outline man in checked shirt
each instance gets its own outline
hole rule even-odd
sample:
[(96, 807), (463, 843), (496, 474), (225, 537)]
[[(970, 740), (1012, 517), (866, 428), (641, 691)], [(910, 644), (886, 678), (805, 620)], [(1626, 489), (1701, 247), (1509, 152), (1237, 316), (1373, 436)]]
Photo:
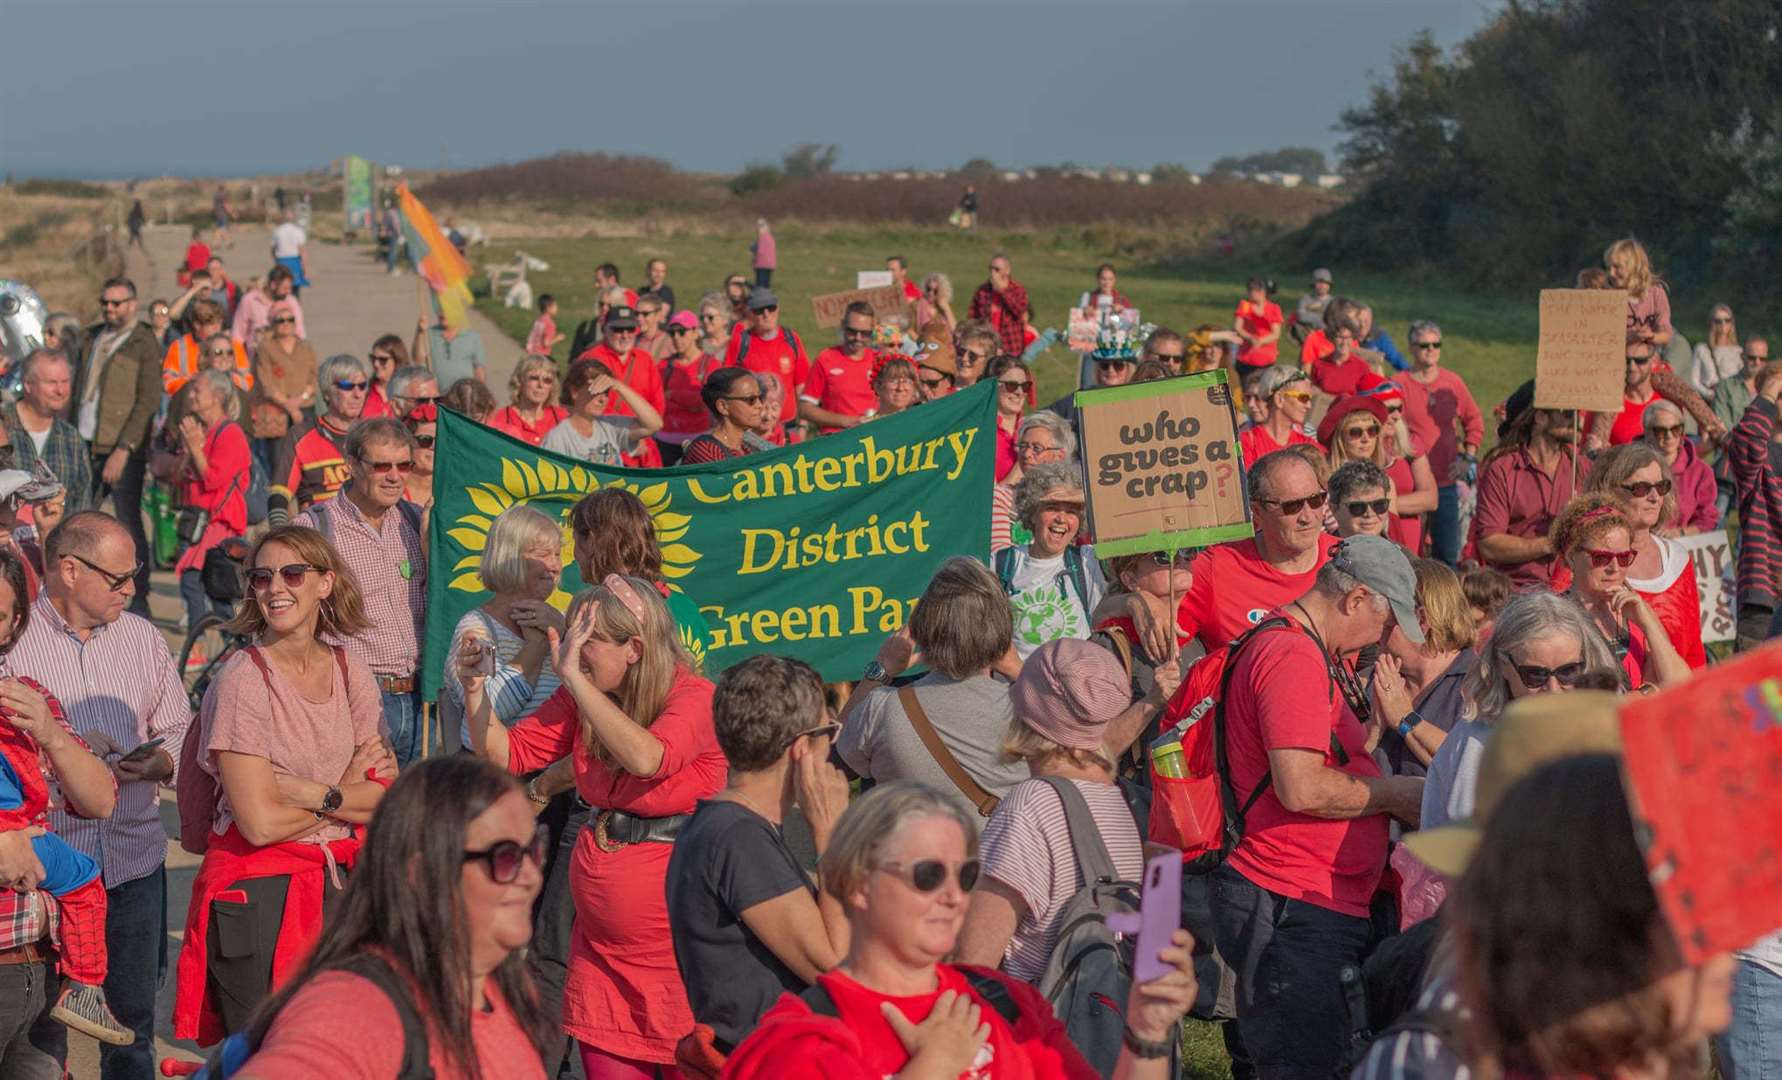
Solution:
[[(38, 680), (62, 703), (71, 728), (109, 765), (119, 784), (116, 809), (108, 820), (89, 820), (58, 809), (50, 814), (51, 830), (98, 863), (107, 894), (106, 940), (110, 958), (104, 992), (116, 1017), (137, 1034), (131, 1046), (101, 1046), (101, 1075), (107, 1080), (146, 1080), (153, 1075), (154, 1004), (166, 965), (166, 834), (159, 812), (158, 786), (175, 782), (175, 754), (192, 719), (188, 700), (163, 636), (148, 620), (124, 611), (134, 594), (135, 550), (131, 536), (117, 520), (97, 510), (69, 515), (44, 542), (45, 578), (26, 627), (7, 659), (12, 670)], [(161, 740), (153, 749), (127, 760), (124, 755), (152, 740)]]

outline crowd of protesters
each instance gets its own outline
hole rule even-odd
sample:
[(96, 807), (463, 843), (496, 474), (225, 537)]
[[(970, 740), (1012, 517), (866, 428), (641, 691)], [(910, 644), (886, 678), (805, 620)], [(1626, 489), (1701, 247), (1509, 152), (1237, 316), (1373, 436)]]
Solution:
[[(1728, 1080), (1782, 1074), (1782, 936), (1690, 968), (1661, 917), (1629, 813), (1614, 724), (1616, 696), (1681, 686), (1709, 663), (1688, 537), (1738, 514), (1737, 648), (1756, 648), (1773, 633), (1782, 564), (1782, 374), (1717, 304), (1709, 338), (1690, 353), (1643, 247), (1619, 240), (1580, 282), (1628, 290), (1625, 408), (1586, 416), (1536, 406), (1532, 379), (1495, 406), (1495, 441), (1434, 320), (1409, 322), (1402, 352), (1377, 314), (1319, 269), (1289, 318), (1263, 278), (1246, 281), (1229, 328), (1166, 329), (1084, 354), (1076, 379), (1100, 388), (1214, 369), (1229, 372), (1254, 535), (1203, 549), (1100, 556), (1090, 540), (1072, 394), (1041, 408), (1032, 358), (1048, 345), (1009, 257), (996, 253), (959, 319), (949, 279), (886, 259), (913, 322), (852, 303), (820, 342), (782, 322), (774, 235), (759, 222), (750, 269), (681, 308), (661, 258), (634, 292), (602, 263), (592, 316), (564, 334), (549, 295), (508, 383), (494, 392), (476, 332), (432, 324), (323, 360), (310, 351), (289, 261), (239, 290), (214, 258), (189, 267), (192, 289), (140, 323), (132, 281), (106, 281), (98, 326), (67, 327), (28, 359), (0, 436), (0, 833), (0, 1080), (62, 1076), (70, 1028), (101, 1039), (105, 1077), (149, 1077), (170, 922), (160, 788), (177, 789), (182, 846), (202, 857), (179, 941), (173, 1033), (225, 1049), (242, 1077), (1123, 1077), (1175, 1076), (1184, 1017), (1217, 1024), (1235, 1077), (1675, 1077), (1702, 1066), (1707, 1043)], [(522, 502), (491, 520), (477, 575), (488, 597), (453, 626), (438, 701), (421, 697), (436, 440), (444, 408), (566, 458), (629, 467), (718, 463), (873, 423), (986, 380), (997, 382), (989, 551), (945, 551), (913, 612), (853, 682), (827, 684), (804, 662), (765, 654), (707, 672), (699, 600), (667, 582), (651, 511), (623, 486), (597, 489), (558, 518)], [(1151, 767), (1203, 662), (1217, 661), (1221, 756), (1242, 825), (1215, 868), (1186, 876), (1175, 934), (1087, 1004), (1117, 1021), (1112, 1043), (1083, 1036), (1060, 953), (1095, 874), (1138, 882), (1164, 799)], [(195, 700), (148, 609), (148, 478), (175, 492), (187, 627), (218, 613), (242, 642)], [(1105, 263), (1079, 305), (1110, 318), (1133, 305)], [(566, 541), (585, 588), (562, 604)]]

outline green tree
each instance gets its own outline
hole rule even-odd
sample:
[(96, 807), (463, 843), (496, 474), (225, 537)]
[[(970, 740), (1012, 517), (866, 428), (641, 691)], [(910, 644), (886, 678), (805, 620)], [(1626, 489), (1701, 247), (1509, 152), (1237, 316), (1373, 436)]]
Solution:
[(803, 179), (827, 175), (832, 171), (840, 153), (838, 145), (806, 143), (796, 145), (783, 155), (782, 168), (786, 178)]

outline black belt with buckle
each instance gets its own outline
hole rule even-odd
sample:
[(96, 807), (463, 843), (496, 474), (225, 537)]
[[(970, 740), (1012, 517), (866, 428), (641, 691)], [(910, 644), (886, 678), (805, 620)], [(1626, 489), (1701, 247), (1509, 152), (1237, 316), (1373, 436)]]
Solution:
[(641, 817), (617, 810), (605, 809), (597, 811), (591, 823), (597, 848), (605, 852), (611, 852), (632, 844), (648, 842), (673, 842), (682, 828), (691, 818), (692, 814), (681, 814), (662, 817)]

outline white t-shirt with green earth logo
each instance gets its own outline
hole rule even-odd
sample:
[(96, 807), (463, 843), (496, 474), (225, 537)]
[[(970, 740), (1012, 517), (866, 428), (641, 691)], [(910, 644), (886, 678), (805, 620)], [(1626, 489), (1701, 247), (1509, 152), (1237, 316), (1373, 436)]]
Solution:
[(1082, 597), (1066, 568), (1064, 554), (1048, 559), (1033, 558), (1028, 547), (1013, 548), (1015, 563), (1008, 590), (1014, 618), (1014, 644), (1018, 655), (1024, 660), (1043, 643), (1063, 638), (1088, 639), (1091, 629), (1089, 617), (1107, 591), (1106, 580), (1090, 544), (1078, 548), (1088, 595)]

